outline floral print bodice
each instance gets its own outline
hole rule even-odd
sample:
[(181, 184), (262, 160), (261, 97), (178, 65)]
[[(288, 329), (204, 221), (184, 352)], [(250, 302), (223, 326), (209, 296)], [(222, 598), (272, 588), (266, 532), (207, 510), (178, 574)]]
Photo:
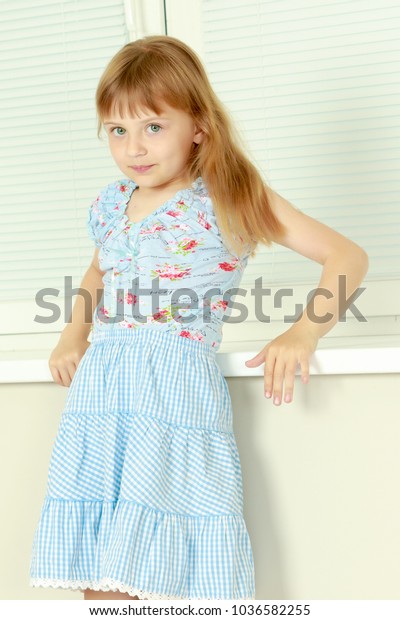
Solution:
[(180, 190), (140, 222), (130, 222), (125, 212), (132, 193), (138, 186), (133, 180), (126, 178), (111, 183), (104, 188), (89, 208), (87, 223), (88, 234), (99, 249), (99, 267), (106, 273), (103, 277), (104, 289), (102, 297), (93, 314), (92, 330), (119, 329), (154, 329), (167, 331), (178, 336), (200, 341), (217, 351), (222, 340), (223, 317), (228, 317), (235, 291), (230, 290), (238, 287), (248, 259), (248, 253), (241, 258), (230, 253), (224, 244), (216, 222), (212, 202), (202, 177), (198, 177), (189, 188)]

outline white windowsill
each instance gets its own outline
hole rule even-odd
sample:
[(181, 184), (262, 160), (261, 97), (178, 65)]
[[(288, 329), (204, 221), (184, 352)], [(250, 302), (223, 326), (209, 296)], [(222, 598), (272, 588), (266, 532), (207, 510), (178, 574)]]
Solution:
[[(320, 348), (310, 357), (310, 375), (400, 373), (400, 343), (396, 341), (393, 346), (353, 346), (333, 348)], [(15, 351), (0, 354), (0, 383), (54, 382), (48, 366), (49, 351)], [(217, 361), (225, 377), (239, 377), (262, 376), (264, 372), (264, 363), (255, 368), (248, 368), (244, 362), (254, 357), (264, 346), (260, 343), (260, 347), (241, 351), (226, 351), (217, 353)], [(296, 374), (300, 374), (299, 367)]]

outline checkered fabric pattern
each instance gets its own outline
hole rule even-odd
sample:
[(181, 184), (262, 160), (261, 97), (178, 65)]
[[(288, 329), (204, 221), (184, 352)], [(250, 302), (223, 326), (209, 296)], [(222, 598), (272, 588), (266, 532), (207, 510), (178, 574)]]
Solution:
[(226, 381), (217, 363), (215, 351), (207, 344), (158, 330), (122, 328), (95, 332), (70, 385), (50, 461), (47, 490), (33, 544), (30, 571), (30, 585), (102, 590), (118, 590), (147, 598), (173, 599), (255, 599), (254, 566), (251, 546), (243, 515), (242, 474), (232, 423), (232, 406)]

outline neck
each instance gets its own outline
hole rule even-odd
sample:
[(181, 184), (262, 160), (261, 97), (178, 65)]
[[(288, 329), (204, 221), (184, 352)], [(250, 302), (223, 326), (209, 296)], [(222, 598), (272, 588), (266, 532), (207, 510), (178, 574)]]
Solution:
[(194, 180), (188, 180), (184, 181), (184, 180), (177, 181), (176, 183), (169, 185), (164, 185), (153, 188), (148, 188), (138, 185), (135, 191), (136, 198), (145, 201), (154, 199), (155, 196), (173, 195), (180, 190), (190, 188)]

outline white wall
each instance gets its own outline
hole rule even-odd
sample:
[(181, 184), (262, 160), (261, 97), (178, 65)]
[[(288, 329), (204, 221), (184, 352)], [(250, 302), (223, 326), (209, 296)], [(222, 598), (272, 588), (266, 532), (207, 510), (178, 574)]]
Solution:
[[(253, 547), (256, 572), (256, 599), (398, 599), (400, 595), (398, 559), (400, 555), (400, 502), (398, 490), (400, 418), (398, 412), (399, 375), (395, 374), (312, 376), (309, 385), (304, 386), (296, 379), (293, 404), (276, 407), (263, 397), (263, 377), (227, 378), (234, 411), (234, 427), (241, 459), (244, 487), (245, 516)], [(31, 544), (45, 493), (48, 464), (67, 389), (52, 383), (0, 384), (0, 404), (2, 420), (0, 439), (2, 501), (3, 509), (0, 514), (0, 599), (82, 599), (81, 593), (67, 590), (32, 588), (28, 585)]]

